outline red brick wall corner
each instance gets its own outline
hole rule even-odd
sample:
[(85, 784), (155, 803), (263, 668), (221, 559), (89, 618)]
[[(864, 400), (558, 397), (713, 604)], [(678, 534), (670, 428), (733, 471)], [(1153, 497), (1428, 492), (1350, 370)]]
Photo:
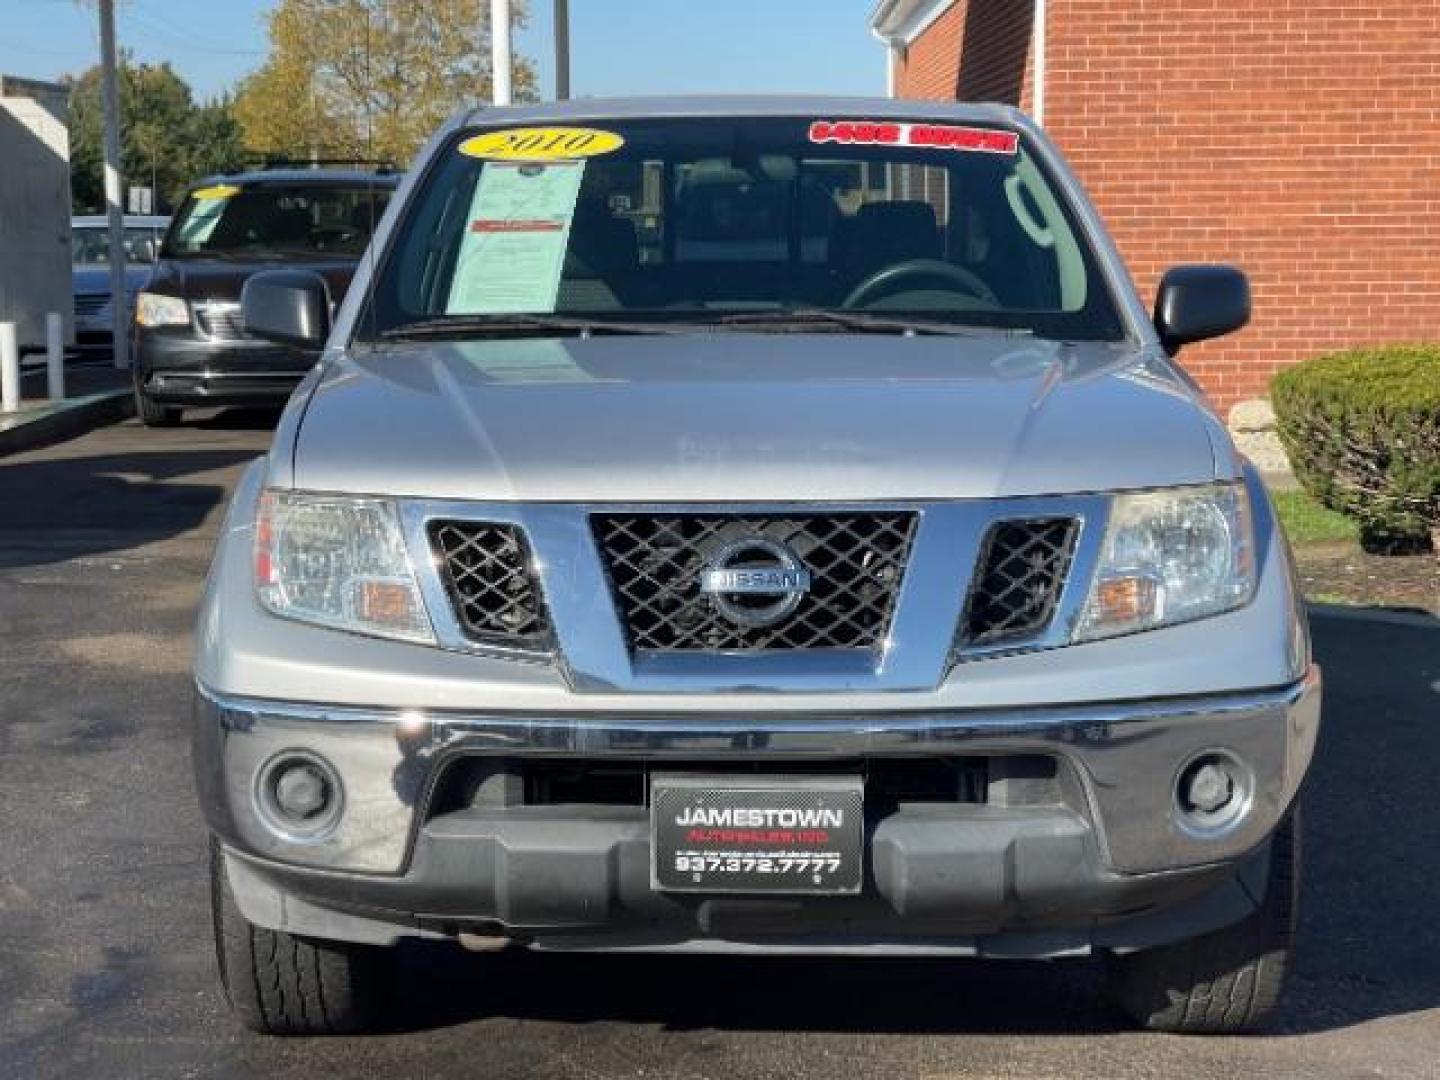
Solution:
[[(1390, 341), (1440, 338), (1440, 5), (1433, 0), (1264, 0), (1049, 0), (1046, 96), (1048, 125), (1100, 207), (1147, 301), (1166, 266), (1187, 261), (1232, 261), (1250, 273), (1255, 295), (1255, 320), (1242, 334), (1187, 349), (1181, 358), (1222, 407), (1265, 392), (1270, 375), (1280, 367), (1331, 349)], [(996, 88), (1013, 84), (1018, 16), (999, 0), (960, 0), (911, 45), (897, 75), (901, 96), (944, 98), (996, 97)], [(984, 8), (986, 26), (969, 26)]]

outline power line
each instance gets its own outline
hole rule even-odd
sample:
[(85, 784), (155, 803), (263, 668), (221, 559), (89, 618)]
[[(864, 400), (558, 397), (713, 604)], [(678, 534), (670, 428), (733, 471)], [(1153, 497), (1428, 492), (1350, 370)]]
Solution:
[(36, 46), (22, 39), (8, 37), (0, 39), (0, 47), (11, 48), (29, 54), (80, 58), (89, 56), (93, 54), (93, 48), (76, 48), (56, 49)]
[(139, 10), (139, 4), (136, 0), (123, 11), (127, 16), (132, 17), (148, 28), (166, 35), (193, 50), (210, 54), (238, 56), (264, 56), (265, 52), (259, 49), (238, 49), (219, 47), (211, 44), (194, 33), (170, 22), (164, 21), (156, 15), (148, 15)]

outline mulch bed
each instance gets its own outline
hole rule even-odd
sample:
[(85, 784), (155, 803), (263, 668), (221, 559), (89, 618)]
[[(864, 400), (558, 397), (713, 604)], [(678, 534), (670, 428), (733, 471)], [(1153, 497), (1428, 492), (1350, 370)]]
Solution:
[(1440, 615), (1440, 556), (1432, 554), (1382, 556), (1366, 554), (1353, 544), (1316, 544), (1296, 548), (1296, 560), (1303, 591), (1311, 602), (1338, 603), (1415, 610)]

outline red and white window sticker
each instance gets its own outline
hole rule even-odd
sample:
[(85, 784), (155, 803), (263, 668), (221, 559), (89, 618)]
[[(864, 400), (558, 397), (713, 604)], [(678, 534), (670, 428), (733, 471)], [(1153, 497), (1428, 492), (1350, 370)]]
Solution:
[(848, 145), (883, 145), (1011, 155), (1018, 153), (1019, 135), (1015, 132), (995, 129), (935, 124), (860, 120), (815, 120), (810, 125), (809, 138), (812, 143), (834, 143)]

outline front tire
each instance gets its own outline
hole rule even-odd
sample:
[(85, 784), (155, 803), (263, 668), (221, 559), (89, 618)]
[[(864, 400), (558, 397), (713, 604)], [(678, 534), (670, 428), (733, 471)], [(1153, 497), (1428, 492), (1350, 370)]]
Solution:
[(1186, 1034), (1234, 1034), (1254, 1029), (1273, 1013), (1293, 961), (1301, 866), (1300, 812), (1298, 804), (1272, 836), (1270, 875), (1264, 900), (1258, 909), (1241, 922), (1200, 937), (1110, 958), (1110, 986), (1121, 1007), (1141, 1026), (1150, 1030)]
[(383, 947), (307, 938), (255, 926), (240, 913), (227, 882), (220, 846), (212, 840), (210, 869), (215, 942), (220, 978), (229, 1005), (247, 1027), (260, 1033), (284, 1036), (351, 1035), (375, 1029), (389, 978), (389, 951)]
[(159, 404), (149, 397), (140, 386), (137, 378), (133, 387), (136, 413), (145, 427), (174, 427), (180, 423), (183, 413), (181, 408)]

